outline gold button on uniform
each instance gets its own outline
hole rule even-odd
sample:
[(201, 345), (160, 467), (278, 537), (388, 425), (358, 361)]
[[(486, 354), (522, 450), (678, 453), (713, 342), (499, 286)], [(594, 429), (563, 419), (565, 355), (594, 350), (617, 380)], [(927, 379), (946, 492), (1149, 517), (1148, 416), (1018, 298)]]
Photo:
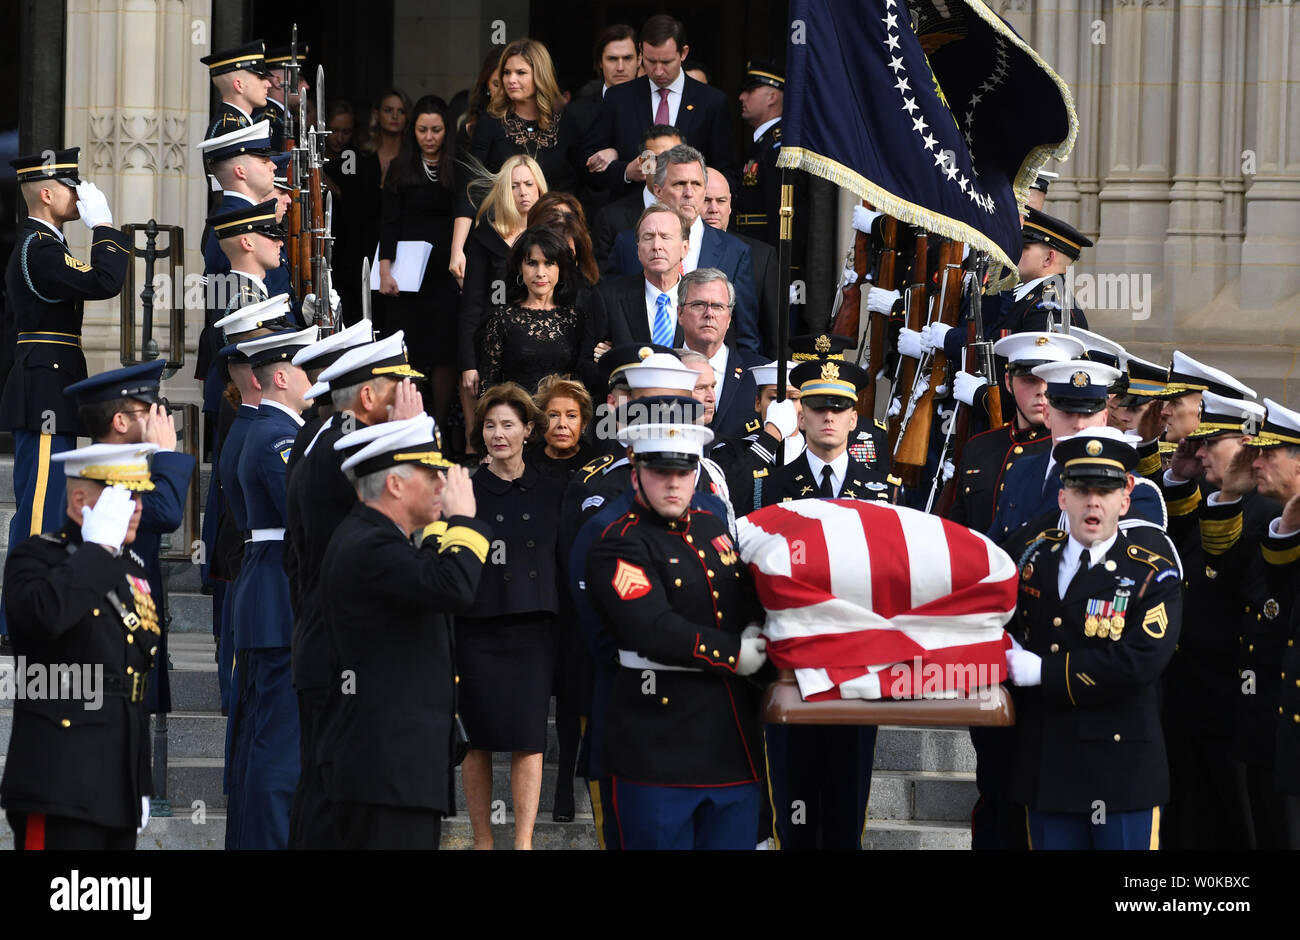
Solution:
[(1060, 627), (1062, 624), (1062, 618), (1058, 617), (1053, 618), (1053, 627)]
[(706, 571), (706, 573), (707, 577), (711, 579), (715, 576), (715, 574), (713, 570), (710, 569)]
[(126, 674), (130, 675), (134, 673), (133, 667), (128, 666), (127, 668), (126, 666)]
[[(1025, 452), (1025, 449), (1018, 444), (1017, 444), (1015, 450), (1011, 453), (1022, 454)], [(1012, 464), (1007, 464), (1008, 468)]]
[(705, 652), (707, 651), (707, 647), (705, 645), (701, 645), (699, 649), (700, 652)]
[(734, 664), (735, 662), (735, 657), (729, 657), (728, 660), (729, 664)]
[(92, 616), (98, 617), (100, 614), (100, 609), (95, 607), (92, 611)]
[(668, 697), (662, 697), (661, 699), (661, 703), (662, 705), (666, 705), (670, 702), (669, 701)]
[(693, 545), (693, 536), (688, 534), (684, 536), (686, 542)]
[(683, 586), (682, 585), (682, 581), (680, 578), (676, 579), (675, 578), (674, 586), (679, 587)]
[(1052, 643), (1049, 648), (1051, 653), (1055, 653), (1059, 652), (1059, 645), (1055, 643)]
[(717, 612), (716, 615), (716, 619), (721, 620), (723, 619), (723, 615), (722, 612)]
[(1115, 733), (1117, 734), (1114, 734), (1113, 738), (1115, 742), (1119, 742), (1121, 740), (1121, 736), (1119, 733)]
[(60, 723), (62, 727), (66, 728), (70, 727), (71, 721), (65, 718), (66, 719), (62, 719)]
[(701, 551), (697, 551), (698, 556), (702, 559), (706, 557), (704, 551), (700, 550)]
[(720, 652), (717, 650), (713, 650), (713, 651), (712, 655), (716, 658), (720, 657)]
[(712, 593), (714, 598), (717, 599), (720, 597), (719, 592), (715, 589)]
[(126, 640), (128, 644), (132, 644), (134, 641), (134, 636), (130, 634), (126, 635)]

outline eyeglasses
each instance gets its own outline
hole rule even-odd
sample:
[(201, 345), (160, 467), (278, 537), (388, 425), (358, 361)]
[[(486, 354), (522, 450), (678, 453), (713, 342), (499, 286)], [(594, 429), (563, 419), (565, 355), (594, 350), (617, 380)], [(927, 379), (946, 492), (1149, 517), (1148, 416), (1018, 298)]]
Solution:
[(716, 316), (720, 316), (731, 309), (731, 304), (713, 303), (702, 301), (692, 301), (681, 305), (696, 314), (702, 314), (706, 309)]

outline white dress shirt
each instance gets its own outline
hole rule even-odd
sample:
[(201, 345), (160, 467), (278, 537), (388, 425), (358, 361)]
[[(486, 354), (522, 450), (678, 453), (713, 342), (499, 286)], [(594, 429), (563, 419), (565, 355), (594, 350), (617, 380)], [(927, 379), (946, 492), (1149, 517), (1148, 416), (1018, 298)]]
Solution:
[(293, 419), (300, 428), (306, 423), (300, 414), (284, 404), (269, 398), (263, 398), (261, 403), (277, 408), (293, 418)]
[(646, 279), (646, 303), (648, 323), (650, 328), (650, 337), (654, 337), (654, 327), (659, 295), (665, 292), (669, 297), (668, 311), (675, 338), (678, 318), (677, 311), (677, 284), (675, 283), (666, 290), (662, 291)]
[(28, 218), (39, 223), (50, 230), (60, 241), (67, 242), (61, 231), (52, 224), (46, 220), (31, 216), (28, 217)]
[[(832, 488), (837, 497), (843, 487), (845, 479), (849, 457), (847, 449), (830, 462)], [(815, 488), (820, 489), (823, 473), (822, 468), (829, 465), (817, 456), (808, 447), (806, 454), (809, 466), (813, 474)]]
[[(680, 70), (677, 78), (667, 87), (668, 95), (669, 124), (676, 126), (682, 98), (686, 77), (684, 70)], [(651, 80), (651, 112), (652, 119), (658, 112), (659, 104), (661, 99), (659, 87)]]
[(1019, 302), (1035, 287), (1043, 281), (1047, 279), (1046, 277), (1040, 277), (1021, 284), (1015, 288), (1013, 296), (1014, 302)]
[(1109, 539), (1087, 548), (1071, 534), (1068, 539), (1062, 555), (1058, 572), (1058, 597), (1063, 597), (1080, 564), (1080, 560), (1084, 551), (1090, 552), (1090, 562), (1093, 566), (1102, 563), (1107, 552), (1117, 539), (1117, 531)]
[(701, 217), (697, 215), (690, 229), (688, 251), (683, 263), (683, 273), (690, 273), (698, 268), (705, 226)]
[(781, 116), (779, 115), (757, 127), (753, 133), (753, 140), (756, 144), (766, 131), (772, 126), (781, 120)]

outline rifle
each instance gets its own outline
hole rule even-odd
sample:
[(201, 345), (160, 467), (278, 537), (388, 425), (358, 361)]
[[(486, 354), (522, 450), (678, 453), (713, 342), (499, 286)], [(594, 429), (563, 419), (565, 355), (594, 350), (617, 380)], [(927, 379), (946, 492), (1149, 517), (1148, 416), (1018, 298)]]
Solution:
[(296, 91), (300, 69), (297, 53), (297, 25), (295, 22), (292, 33), (289, 70), (293, 88), (286, 86), (284, 93), (285, 115), (285, 148), (292, 153), (289, 180), (292, 186), (290, 203), (287, 213), (287, 226), (286, 253), (290, 269), (294, 296), (300, 298), (304, 296), (304, 270), (301, 264), (302, 250), (303, 207), (300, 183), (303, 177), (303, 164), (302, 149), (299, 145), (299, 133), (303, 130), (302, 121), (296, 124), (289, 103), (292, 92)]
[[(925, 316), (926, 302), (928, 235), (922, 230), (916, 234), (914, 255), (910, 282), (904, 293), (904, 304), (906, 312), (906, 328), (920, 331)], [(911, 389), (915, 381), (917, 361), (908, 357), (899, 355), (891, 388), (891, 404), (896, 399), (901, 400), (904, 389)], [(903, 417), (901, 406), (899, 414), (891, 415), (888, 422), (888, 445), (891, 454), (896, 455), (897, 444), (903, 425)], [(900, 476), (906, 475), (914, 481), (917, 473), (911, 468), (903, 471), (896, 457), (893, 462), (893, 471)]]
[[(851, 263), (855, 278), (852, 282), (843, 284), (842, 290), (838, 293), (836, 307), (832, 314), (829, 326), (829, 333), (850, 338), (857, 342), (859, 337), (861, 302), (861, 283), (868, 270), (869, 235), (860, 231), (856, 232), (851, 255)], [(843, 280), (847, 280), (847, 263)], [(869, 206), (864, 199), (863, 206)]]
[[(928, 453), (936, 390), (947, 378), (948, 358), (941, 348), (936, 348), (927, 361), (925, 357), (918, 363), (917, 374), (910, 401), (903, 415), (903, 428), (895, 455), (895, 463), (920, 468), (925, 466)], [(939, 248), (940, 281), (939, 298), (931, 322), (939, 322), (950, 327), (956, 327), (960, 315), (960, 294), (962, 273), (961, 258), (963, 243), (946, 239)]]
[(330, 302), (332, 271), (332, 243), (333, 193), (324, 194), (322, 176), (328, 132), (325, 127), (323, 89), (324, 77), (323, 66), (318, 65), (316, 79), (317, 122), (310, 132), (310, 189), (312, 196), (312, 229), (313, 233), (311, 263), (312, 280), (318, 291), (318, 321), (324, 334), (328, 335), (337, 328)]
[[(988, 260), (985, 252), (973, 252), (968, 263), (966, 286), (970, 292), (970, 317), (967, 327), (967, 340), (964, 352), (963, 370), (969, 373), (982, 375), (987, 385), (985, 405), (989, 414), (991, 429), (1002, 426), (1000, 393), (993, 367), (992, 342), (983, 339), (982, 296)], [(961, 466), (965, 445), (970, 437), (970, 419), (972, 407), (959, 402), (940, 455), (936, 482), (942, 478), (942, 469), (949, 452), (955, 468)], [(956, 499), (958, 480), (955, 472), (942, 489), (936, 511), (940, 516), (947, 516)], [(926, 509), (934, 502), (934, 486)]]
[[(877, 377), (884, 367), (888, 329), (888, 315), (869, 315), (867, 368), (869, 376), (866, 388), (858, 399), (857, 411), (862, 417), (875, 418)], [(881, 218), (881, 243), (877, 258), (877, 268), (874, 283), (884, 290), (895, 290), (899, 252), (897, 248), (899, 220), (889, 215)], [(859, 365), (863, 357), (859, 348)]]
[(319, 296), (313, 277), (313, 261), (315, 237), (323, 211), (320, 187), (320, 173), (314, 157), (315, 146), (314, 135), (306, 124), (306, 100), (300, 94), (299, 103), (299, 126), (304, 130), (299, 149), (295, 154), (302, 153), (297, 193), (300, 204), (300, 223), (297, 264), (301, 289), (297, 295), (300, 299), (308, 293), (315, 293)]

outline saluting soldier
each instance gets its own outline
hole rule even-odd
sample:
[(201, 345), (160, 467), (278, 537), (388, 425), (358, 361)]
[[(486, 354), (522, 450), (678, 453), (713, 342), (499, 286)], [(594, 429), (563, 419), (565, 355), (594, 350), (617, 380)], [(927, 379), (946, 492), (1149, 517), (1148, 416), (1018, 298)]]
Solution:
[[(72, 449), (81, 430), (72, 401), (64, 395), (64, 388), (88, 375), (81, 342), (84, 301), (110, 299), (120, 293), (132, 249), (125, 235), (114, 227), (106, 198), (93, 183), (82, 181), (78, 170), (79, 147), (23, 157), (11, 161), (29, 215), (21, 227), (5, 274), (6, 322), (17, 335), (12, 339), (13, 359), (0, 400), (0, 427), (12, 431), (14, 439), (14, 497), (17, 509), (9, 525), (10, 550), (61, 517), (64, 494), (60, 465), (51, 462), (53, 455)], [(70, 254), (62, 229), (65, 223), (81, 219), (92, 232), (90, 264)], [(5, 616), (0, 611), (0, 634)]]
[[(1245, 447), (1245, 432), (1256, 432), (1266, 419), (1264, 406), (1242, 398), (1225, 398), (1207, 390), (1203, 395), (1200, 423), (1187, 437), (1183, 448), (1163, 474), (1163, 488), (1170, 514), (1170, 535), (1175, 541), (1184, 566), (1185, 610), (1177, 651), (1163, 676), (1163, 723), (1169, 754), (1171, 792), (1168, 810), (1162, 817), (1161, 839), (1167, 849), (1242, 849), (1252, 847), (1251, 823), (1233, 752), (1234, 715), (1243, 684), (1236, 667), (1238, 636), (1224, 626), (1239, 621), (1246, 601), (1240, 578), (1230, 576), (1221, 561), (1222, 543), (1212, 535), (1203, 540), (1200, 526), (1206, 499), (1217, 492), (1216, 502), (1221, 502), (1226, 489), (1235, 503), (1240, 498), (1243, 532), (1260, 533), (1280, 511), (1279, 503), (1254, 491), (1248, 464), (1255, 451)], [(1243, 483), (1249, 488), (1238, 497), (1233, 490)]]
[(158, 448), (150, 460), (152, 489), (140, 493), (142, 512), (132, 550), (143, 560), (162, 631), (157, 641), (159, 649), (149, 681), (146, 710), (162, 715), (172, 711), (167, 663), (167, 597), (159, 555), (163, 536), (175, 531), (183, 522), (187, 495), (194, 475), (196, 457), (175, 451), (177, 439), (174, 421), (159, 393), (165, 360), (161, 359), (95, 375), (65, 389), (77, 401), (79, 419), (94, 443), (117, 444), (154, 444)]
[[(869, 795), (877, 729), (873, 726), (849, 727), (765, 725), (764, 730), (775, 845), (781, 849), (860, 849)], [(755, 472), (754, 502), (765, 506), (802, 498), (833, 498), (898, 501), (899, 482), (850, 458), (847, 439), (856, 421), (855, 402), (869, 378), (865, 370), (846, 362), (814, 361), (802, 362), (790, 378), (801, 394), (799, 424), (806, 439), (806, 449), (792, 464)]]
[[(323, 720), (319, 756), (329, 802), (329, 831), (334, 847), (347, 849), (438, 848), (442, 817), (454, 814), (454, 769), (468, 746), (458, 715), (452, 616), (471, 608), (493, 536), (488, 524), (475, 519), (476, 506), (468, 472), (441, 457), (431, 416), (422, 416), (378, 426), (390, 430), (347, 458), (342, 467), (355, 482), (358, 500), (333, 537), (322, 562), (321, 597), (327, 632), (337, 668)], [(348, 434), (337, 442), (345, 450), (355, 443)], [(411, 537), (426, 532), (418, 548)], [(366, 436), (370, 427), (352, 433)]]
[(290, 362), (295, 354), (318, 339), (316, 326), (302, 331), (284, 331), (239, 343), (263, 394), (240, 453), (237, 474), (247, 514), (247, 533), (244, 557), (233, 599), (234, 646), (239, 662), (238, 708), (230, 760), (233, 778), (240, 781), (241, 817), (230, 848), (287, 848), (291, 804), (299, 773), (297, 705), (292, 686), (290, 653), (293, 617), (283, 553), (287, 492), (287, 459), (302, 421), (309, 385), (304, 371)]
[[(993, 520), (994, 507), (1004, 475), (1019, 458), (1050, 448), (1050, 434), (1045, 424), (1047, 412), (1046, 381), (1032, 372), (1037, 365), (1079, 358), (1084, 346), (1077, 338), (1053, 333), (1027, 332), (1004, 337), (993, 345), (993, 352), (1007, 360), (1002, 390), (1014, 402), (1014, 418), (1007, 424), (971, 437), (966, 444), (957, 473), (956, 496), (947, 518), (982, 532), (987, 532)], [(959, 371), (954, 381), (955, 397), (968, 406), (982, 408), (987, 390), (981, 379)], [(963, 382), (965, 375), (972, 381)]]
[(254, 112), (266, 106), (271, 84), (270, 73), (265, 64), (264, 44), (263, 40), (255, 40), (242, 46), (201, 57), (200, 62), (207, 66), (212, 83), (222, 98), (221, 106), (205, 137), (212, 138), (252, 124)]
[(146, 824), (152, 783), (145, 689), (161, 629), (142, 559), (131, 550), (143, 514), (139, 496), (152, 490), (148, 459), (157, 445), (142, 444), (96, 444), (54, 455), (66, 474), (67, 511), (62, 526), (10, 548), (4, 574), (14, 651), (28, 670), (70, 678), (77, 681), (50, 686), (47, 697), (17, 697), (0, 795), (18, 850), (134, 849), (137, 833)]
[(764, 664), (766, 640), (757, 635), (761, 612), (746, 565), (742, 564), (723, 518), (691, 507), (699, 460), (713, 432), (694, 424), (648, 424), (631, 425), (619, 436), (632, 449), (634, 505), (607, 528), (588, 556), (586, 574), (592, 601), (617, 643), (618, 668), (610, 700), (604, 752), (623, 849), (752, 849), (758, 825), (760, 751), (756, 716), (758, 688), (741, 680)]
[(1118, 524), (1126, 504), (1137, 450), (1112, 428), (1084, 430), (1054, 446), (1053, 457), (1062, 468), (1063, 488), (1057, 498), (1068, 519), (1069, 532), (1054, 527), (1041, 532), (1022, 556), (1018, 608), (1009, 629), (1014, 645), (1006, 652), (1010, 679), (1017, 687), (1016, 768), (1012, 796), (1026, 807), (1030, 849), (1157, 849), (1161, 807), (1169, 800), (1168, 767), (1159, 721), (1159, 677), (1174, 654), (1182, 618), (1182, 588), (1178, 566), (1172, 557), (1133, 543)]
[[(290, 829), (290, 847), (324, 847), (320, 840), (327, 802), (317, 760), (317, 746), (330, 686), (336, 679), (321, 606), (321, 566), (331, 537), (357, 501), (356, 492), (340, 466), (352, 452), (385, 432), (384, 422), (412, 419), (424, 413), (422, 396), (412, 383), (424, 377), (410, 366), (401, 330), (384, 340), (347, 347), (347, 333), (354, 339), (369, 334), (369, 322), (364, 320), (297, 353), (293, 362), (311, 374), (316, 363), (338, 354), (338, 358), (320, 372), (317, 382), (307, 393), (314, 400), (331, 397), (333, 412), (313, 433), (305, 423), (293, 445), (302, 455), (296, 466), (291, 454), (288, 464), (285, 558), (295, 616), (291, 650), (291, 667), (297, 696), (300, 733), (300, 777), (295, 793)], [(345, 434), (351, 443), (344, 450), (335, 447)]]

